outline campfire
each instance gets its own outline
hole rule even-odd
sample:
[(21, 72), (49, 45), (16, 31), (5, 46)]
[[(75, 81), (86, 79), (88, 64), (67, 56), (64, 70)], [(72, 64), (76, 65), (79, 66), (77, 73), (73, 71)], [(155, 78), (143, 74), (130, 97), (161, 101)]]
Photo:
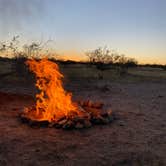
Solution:
[(92, 102), (91, 100), (83, 101), (76, 101), (78, 102), (72, 100), (72, 94), (64, 90), (62, 81), (63, 77), (63, 73), (60, 73), (58, 65), (55, 63), (46, 59), (36, 60), (33, 59), (25, 61), (31, 71), (36, 75), (36, 86), (39, 90), (39, 92), (36, 96), (36, 102), (34, 106), (24, 108), (23, 113), (21, 113), (21, 117), (22, 121), (27, 123), (31, 125), (40, 125), (38, 126), (47, 125), (50, 127), (54, 127), (67, 129), (74, 128), (85, 128), (90, 127), (94, 124), (107, 124), (113, 120), (112, 112), (110, 108), (105, 106), (102, 102)]

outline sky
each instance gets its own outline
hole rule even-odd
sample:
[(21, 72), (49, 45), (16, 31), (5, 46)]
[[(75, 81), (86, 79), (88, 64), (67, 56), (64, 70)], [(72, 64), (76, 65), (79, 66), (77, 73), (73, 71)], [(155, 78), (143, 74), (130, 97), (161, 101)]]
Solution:
[(85, 52), (100, 47), (107, 47), (127, 56), (137, 59), (140, 63), (159, 63), (166, 64), (166, 0), (0, 0), (0, 38), (2, 42), (10, 39), (15, 35), (19, 35), (22, 43), (26, 43), (34, 41), (42, 41), (53, 40), (52, 47), (63, 56), (70, 59), (85, 59)]

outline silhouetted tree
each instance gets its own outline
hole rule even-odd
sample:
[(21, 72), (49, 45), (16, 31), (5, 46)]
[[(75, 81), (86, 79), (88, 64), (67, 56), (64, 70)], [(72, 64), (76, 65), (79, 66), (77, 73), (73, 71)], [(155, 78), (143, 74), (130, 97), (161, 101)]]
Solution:
[(107, 69), (108, 69), (108, 64), (112, 64), (118, 61), (119, 57), (120, 57), (117, 53), (112, 50), (111, 50), (106, 47), (102, 48), (103, 47), (100, 47), (96, 49), (88, 52), (86, 52), (86, 56), (87, 56), (90, 63), (96, 66), (96, 67), (99, 71), (98, 76), (99, 79), (103, 79), (103, 71)]

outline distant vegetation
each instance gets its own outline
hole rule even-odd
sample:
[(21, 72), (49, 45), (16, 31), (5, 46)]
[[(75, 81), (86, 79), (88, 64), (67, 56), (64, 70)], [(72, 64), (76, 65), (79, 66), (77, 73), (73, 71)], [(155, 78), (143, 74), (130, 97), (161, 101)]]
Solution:
[(100, 71), (99, 74), (99, 79), (103, 79), (103, 71), (113, 67), (117, 70), (118, 74), (123, 75), (127, 73), (127, 69), (130, 67), (136, 67), (138, 63), (134, 58), (130, 58), (125, 56), (126, 55), (120, 54), (114, 51), (109, 49), (106, 47), (102, 48), (100, 47), (96, 49), (88, 52), (86, 54), (90, 63), (96, 66), (96, 68)]
[(116, 51), (109, 49), (106, 47), (100, 47), (96, 49), (87, 52), (84, 54), (88, 57), (86, 62), (77, 62), (69, 60), (65, 61), (61, 60), (58, 59), (56, 53), (49, 52), (49, 51), (45, 46), (52, 41), (48, 40), (47, 42), (33, 42), (29, 44), (24, 44), (23, 46), (21, 45), (19, 40), (19, 36), (14, 36), (10, 41), (2, 42), (0, 42), (0, 54), (3, 55), (3, 59), (1, 56), (0, 59), (1, 61), (5, 61), (12, 60), (12, 71), (18, 73), (18, 75), (22, 76), (27, 74), (27, 69), (24, 62), (25, 62), (27, 58), (42, 58), (43, 56), (44, 55), (50, 59), (64, 65), (71, 64), (76, 64), (80, 63), (89, 65), (90, 66), (95, 66), (98, 71), (98, 77), (99, 79), (103, 79), (103, 74), (104, 70), (107, 70), (112, 68), (121, 76), (127, 73), (128, 72), (128, 68), (140, 66), (157, 68), (161, 68), (166, 71), (166, 65), (155, 65), (157, 64), (152, 65), (148, 64), (144, 65), (138, 65), (138, 64), (137, 60), (133, 58), (127, 57), (125, 55), (117, 53)]
[[(14, 36), (10, 41), (2, 42), (0, 42), (0, 52), (3, 57), (4, 60), (11, 59), (11, 57), (14, 62), (12, 64), (12, 70), (17, 73), (21, 76), (25, 75), (28, 72), (24, 62), (29, 58), (42, 58), (43, 56), (43, 55), (49, 58), (55, 57), (56, 54), (55, 53), (53, 54), (47, 49), (44, 47), (51, 41), (49, 40), (43, 43), (44, 42), (33, 42), (29, 44), (20, 45), (19, 36)], [(1, 59), (2, 61), (2, 58)]]

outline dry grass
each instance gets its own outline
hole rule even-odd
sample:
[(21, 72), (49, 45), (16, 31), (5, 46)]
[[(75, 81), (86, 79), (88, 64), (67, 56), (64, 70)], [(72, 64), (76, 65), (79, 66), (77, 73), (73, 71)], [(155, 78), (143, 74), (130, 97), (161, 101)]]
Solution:
[[(27, 81), (30, 77), (29, 75), (24, 78), (20, 78), (16, 73), (0, 79), (0, 90), (6, 93), (0, 92), (0, 131), (0, 165), (45, 165), (78, 165), (82, 166), (85, 165), (89, 166), (94, 165), (98, 166), (103, 165), (112, 165), (116, 166), (129, 165), (166, 165), (165, 155), (166, 147), (165, 136), (166, 127), (165, 120), (166, 116), (165, 111), (166, 107), (165, 103), (166, 93), (166, 88), (165, 84), (166, 72), (156, 69), (147, 69), (135, 68), (129, 70), (129, 74), (119, 77), (115, 70), (108, 70), (104, 71), (104, 80), (97, 80), (98, 70), (89, 66), (75, 65), (68, 66), (60, 66), (61, 71), (64, 73), (70, 91), (72, 92), (75, 99), (81, 98), (86, 99), (88, 98), (93, 100), (102, 101), (106, 104), (111, 105), (113, 112), (119, 117), (112, 124), (101, 126), (95, 126), (87, 130), (82, 130), (66, 131), (50, 128), (32, 128), (19, 122), (18, 119), (18, 113), (26, 106), (31, 106), (34, 102), (33, 96), (35, 92), (33, 88), (33, 83)], [(1, 73), (9, 72), (10, 64), (0, 64)], [(17, 94), (12, 96), (11, 92)], [(154, 83), (153, 80), (159, 80)]]

